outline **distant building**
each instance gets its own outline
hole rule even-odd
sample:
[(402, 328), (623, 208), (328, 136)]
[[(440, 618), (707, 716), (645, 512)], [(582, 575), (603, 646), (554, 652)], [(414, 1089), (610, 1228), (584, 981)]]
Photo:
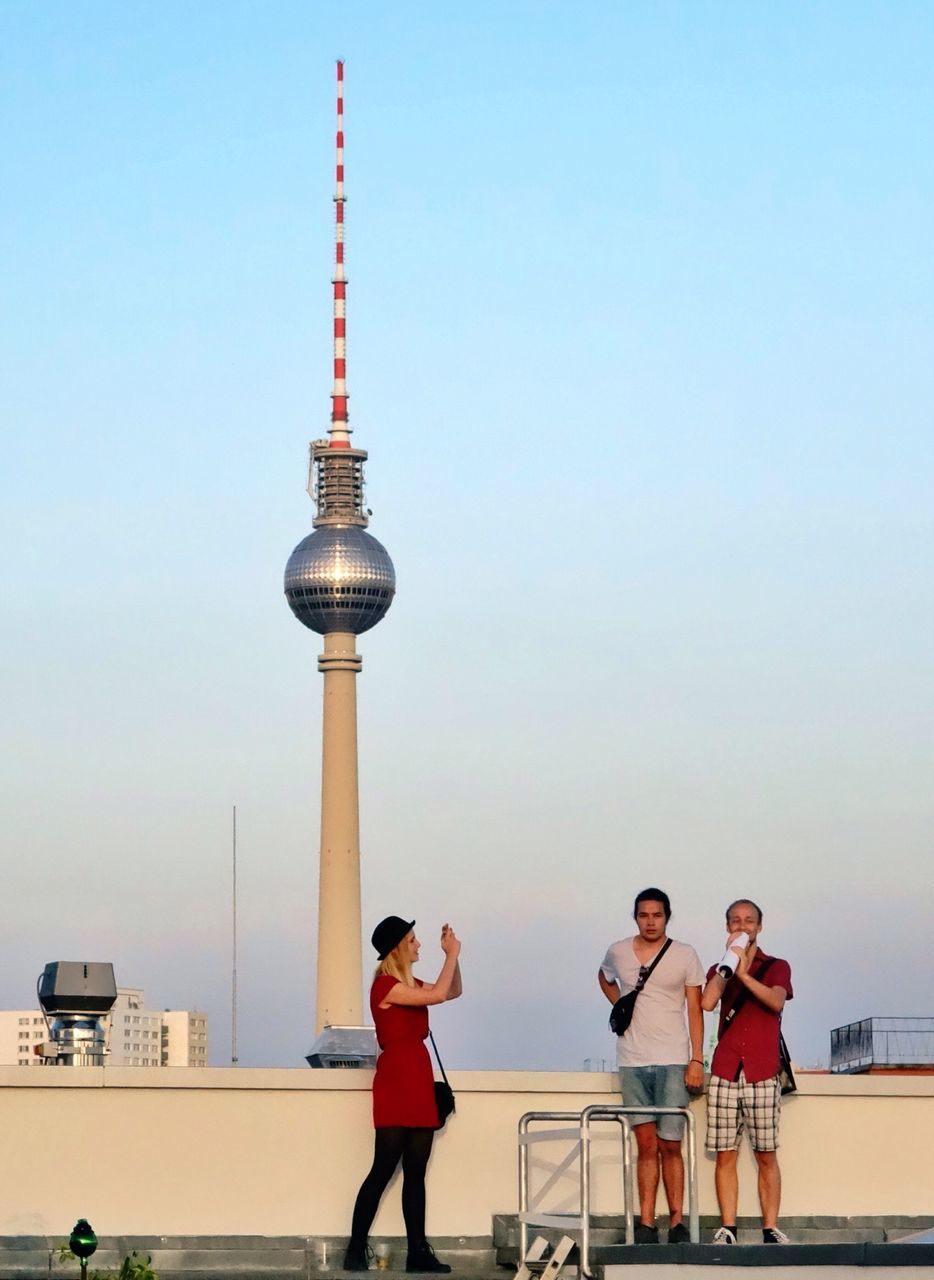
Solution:
[(207, 1013), (191, 1011), (166, 1011), (162, 1015), (162, 1043), (161, 1066), (207, 1066)]
[(925, 1074), (934, 1073), (934, 1017), (872, 1017), (831, 1030), (830, 1069), (832, 1073), (879, 1073), (899, 1074), (914, 1073)]
[(42, 1061), (33, 1050), (49, 1038), (44, 1016), (36, 1009), (31, 1010), (0, 1010), (0, 1065), (42, 1065)]
[(146, 1010), (144, 992), (140, 989), (118, 988), (117, 999), (109, 1015), (101, 1021), (107, 1029), (109, 1053), (105, 1061), (109, 1066), (162, 1066), (162, 1014), (158, 1011)]
[[(208, 1050), (208, 1014), (197, 1011), (162, 1011), (146, 1009), (143, 989), (118, 988), (117, 999), (109, 1015), (102, 1020), (107, 1032), (108, 1044), (107, 1065), (156, 1067), (165, 1066), (207, 1066)], [(42, 1061), (35, 1053), (35, 1048), (49, 1039), (45, 1019), (39, 1010), (0, 1011), (0, 1065), (41, 1065)]]

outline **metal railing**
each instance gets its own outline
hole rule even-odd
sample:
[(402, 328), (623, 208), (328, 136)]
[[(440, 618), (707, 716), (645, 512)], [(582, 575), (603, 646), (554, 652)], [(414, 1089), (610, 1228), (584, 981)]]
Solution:
[(928, 1066), (934, 1063), (934, 1017), (891, 1017), (872, 1017), (831, 1030), (830, 1070), (834, 1073), (848, 1073), (865, 1071), (873, 1067)]
[[(529, 1226), (551, 1227), (578, 1233), (580, 1241), (580, 1267), (582, 1275), (591, 1276), (590, 1256), (591, 1238), (591, 1124), (595, 1121), (615, 1121), (621, 1129), (623, 1200), (626, 1245), (634, 1244), (633, 1164), (630, 1140), (632, 1126), (628, 1116), (650, 1114), (657, 1117), (668, 1114), (684, 1116), (687, 1126), (687, 1188), (689, 1211), (689, 1235), (692, 1243), (699, 1243), (699, 1213), (697, 1193), (697, 1152), (695, 1119), (690, 1110), (684, 1108), (594, 1104), (579, 1112), (527, 1112), (520, 1119), (518, 1129), (519, 1173), (519, 1266), (523, 1264), (529, 1251)], [(557, 1140), (574, 1141), (575, 1145), (553, 1171), (545, 1186), (536, 1198), (540, 1199), (561, 1175), (568, 1171), (576, 1159), (579, 1163), (579, 1213), (544, 1213), (530, 1203), (529, 1176), (529, 1148), (533, 1144)], [(575, 1121), (574, 1128), (553, 1129), (536, 1133), (530, 1132), (530, 1125), (540, 1123), (557, 1123)]]

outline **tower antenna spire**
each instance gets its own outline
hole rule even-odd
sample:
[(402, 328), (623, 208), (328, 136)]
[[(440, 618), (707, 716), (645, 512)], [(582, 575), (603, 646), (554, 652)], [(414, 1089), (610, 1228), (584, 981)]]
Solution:
[(329, 448), (349, 448), (351, 429), (348, 420), (346, 377), (346, 278), (344, 272), (344, 163), (343, 158), (344, 138), (343, 115), (343, 60), (336, 60), (337, 84), (336, 174), (335, 201), (336, 224), (335, 269), (333, 280), (333, 321), (334, 369), (331, 422)]

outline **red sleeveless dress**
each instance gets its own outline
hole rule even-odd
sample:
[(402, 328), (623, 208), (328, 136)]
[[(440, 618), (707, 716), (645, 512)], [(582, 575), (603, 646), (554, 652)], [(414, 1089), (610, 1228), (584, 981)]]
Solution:
[[(437, 1129), (439, 1120), (434, 1092), (433, 1069), (425, 1042), (429, 1028), (427, 1006), (390, 1005), (386, 1010), (378, 1007), (398, 980), (389, 975), (380, 975), (374, 980), (370, 994), (370, 1007), (380, 1048), (373, 1085), (373, 1115), (375, 1128), (398, 1126)], [(416, 979), (417, 986), (424, 985)]]

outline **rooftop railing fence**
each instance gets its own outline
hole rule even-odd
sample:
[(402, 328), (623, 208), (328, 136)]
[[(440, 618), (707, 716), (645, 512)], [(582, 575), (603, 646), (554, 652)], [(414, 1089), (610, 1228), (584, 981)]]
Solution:
[(874, 1067), (934, 1067), (934, 1017), (872, 1017), (831, 1030), (830, 1072), (847, 1073), (866, 1071)]

